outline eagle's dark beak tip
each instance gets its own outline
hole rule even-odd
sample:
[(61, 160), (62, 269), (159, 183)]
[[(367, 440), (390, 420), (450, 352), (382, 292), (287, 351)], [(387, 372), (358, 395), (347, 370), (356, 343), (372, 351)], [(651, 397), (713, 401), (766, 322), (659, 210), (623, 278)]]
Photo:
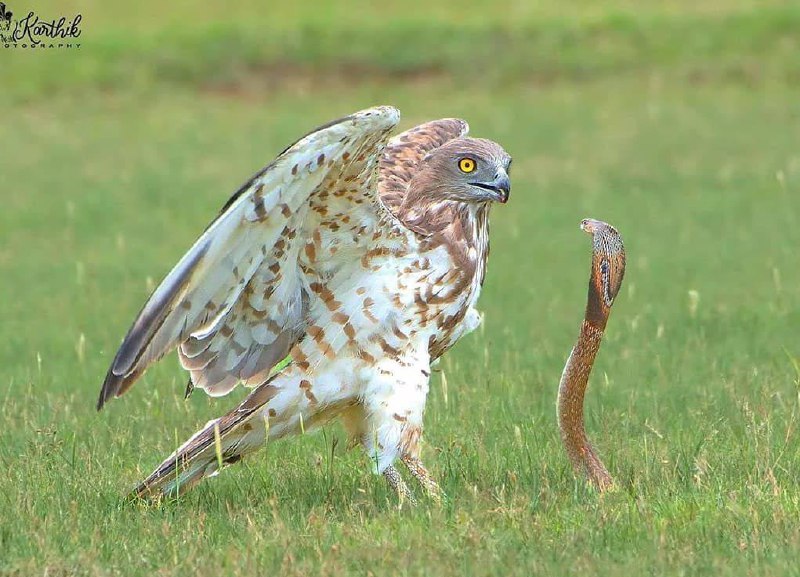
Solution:
[(497, 176), (494, 184), (495, 188), (500, 195), (499, 201), (503, 204), (507, 203), (509, 198), (510, 194), (511, 185), (510, 180), (507, 174), (504, 173)]

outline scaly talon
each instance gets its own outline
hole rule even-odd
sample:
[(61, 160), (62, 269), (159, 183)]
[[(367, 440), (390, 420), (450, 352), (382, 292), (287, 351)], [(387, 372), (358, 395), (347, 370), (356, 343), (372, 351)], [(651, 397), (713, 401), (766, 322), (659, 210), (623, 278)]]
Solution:
[(399, 497), (400, 501), (400, 507), (407, 500), (411, 506), (417, 506), (417, 501), (400, 474), (394, 466), (390, 465), (383, 471), (383, 474), (389, 484)]
[(406, 455), (400, 457), (410, 472), (422, 487), (425, 493), (437, 503), (441, 503), (445, 495), (438, 483), (434, 480), (419, 458)]

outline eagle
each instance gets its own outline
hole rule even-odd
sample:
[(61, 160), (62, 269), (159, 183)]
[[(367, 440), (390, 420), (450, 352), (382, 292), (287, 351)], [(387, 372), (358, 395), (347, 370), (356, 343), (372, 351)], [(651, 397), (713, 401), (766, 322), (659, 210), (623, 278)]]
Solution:
[(497, 142), (467, 136), (469, 126), (462, 119), (433, 120), (390, 138), (401, 117), (397, 108), (379, 105), (327, 123), (295, 142), (241, 187), (150, 296), (122, 342), (104, 381), (96, 408), (127, 391), (150, 365), (177, 346), (180, 364), (191, 374), (187, 394), (197, 387), (213, 397), (225, 395), (241, 383), (254, 389), (229, 413), (204, 425), (131, 493), (148, 500), (175, 495), (273, 440), (310, 430), (339, 418), (353, 441), (364, 447), (377, 474), (382, 474), (402, 501), (415, 499), (394, 463), (402, 462), (427, 495), (438, 499), (442, 492), (420, 460), (420, 442), (432, 363), (481, 322), (475, 306), (484, 280), (489, 249), (489, 210), (492, 203), (508, 201), (510, 156)]

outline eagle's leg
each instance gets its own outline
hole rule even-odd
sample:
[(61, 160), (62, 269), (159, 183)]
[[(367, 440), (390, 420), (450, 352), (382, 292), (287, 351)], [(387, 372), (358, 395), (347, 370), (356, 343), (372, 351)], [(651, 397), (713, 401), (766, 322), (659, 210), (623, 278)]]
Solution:
[(444, 494), (441, 488), (438, 484), (432, 477), (429, 472), (418, 457), (413, 456), (409, 454), (403, 454), (401, 459), (412, 475), (419, 483), (428, 496), (438, 503), (442, 501)]
[(424, 351), (418, 354), (412, 348), (397, 357), (387, 356), (376, 363), (370, 380), (366, 382), (362, 394), (363, 422), (360, 426), (363, 444), (367, 454), (374, 463), (374, 471), (383, 475), (402, 499), (408, 498), (411, 503), (415, 502), (408, 488), (394, 465), (397, 460), (406, 454), (417, 455), (419, 441), (422, 431), (422, 419), (428, 388), (429, 369), (426, 340)]
[(383, 472), (383, 475), (388, 483), (399, 497), (401, 506), (406, 500), (410, 505), (414, 506), (418, 503), (397, 469), (393, 465), (389, 465)]

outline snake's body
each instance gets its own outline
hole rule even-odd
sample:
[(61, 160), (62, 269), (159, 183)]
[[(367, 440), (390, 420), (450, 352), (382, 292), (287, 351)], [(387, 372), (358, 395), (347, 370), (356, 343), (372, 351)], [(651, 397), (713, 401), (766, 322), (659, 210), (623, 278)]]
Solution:
[(558, 420), (562, 439), (571, 462), (576, 471), (586, 475), (589, 480), (602, 491), (614, 485), (612, 477), (590, 443), (584, 428), (583, 411), (584, 398), (589, 378), (602, 338), (614, 300), (621, 286), (625, 270), (625, 250), (619, 233), (612, 226), (600, 221), (587, 219), (581, 222), (581, 229), (592, 235), (593, 245), (592, 265), (586, 310), (577, 341), (574, 346), (564, 368), (559, 387), (558, 400)]

